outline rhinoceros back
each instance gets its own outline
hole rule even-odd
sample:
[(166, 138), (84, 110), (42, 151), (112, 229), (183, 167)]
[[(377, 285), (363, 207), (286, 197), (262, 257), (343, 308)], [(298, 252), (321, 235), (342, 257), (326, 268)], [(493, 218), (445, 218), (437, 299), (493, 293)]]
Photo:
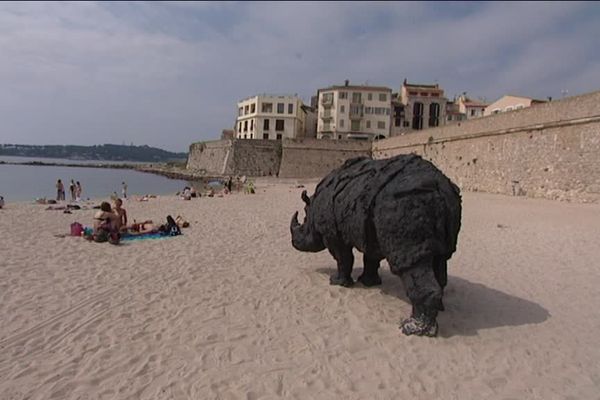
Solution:
[(397, 198), (414, 194), (433, 192), (439, 192), (444, 203), (446, 221), (441, 221), (439, 228), (445, 231), (439, 234), (444, 237), (447, 252), (452, 253), (456, 247), (456, 239), (460, 225), (460, 198), (458, 188), (433, 165), (419, 156), (410, 154), (382, 160), (373, 160), (363, 157), (349, 160), (339, 168), (333, 171), (320, 182), (316, 189), (311, 208), (316, 211), (315, 224), (320, 233), (325, 237), (337, 237), (363, 251), (373, 251), (368, 247), (377, 246), (373, 225), (373, 209), (379, 196), (385, 188), (386, 197), (393, 196)]

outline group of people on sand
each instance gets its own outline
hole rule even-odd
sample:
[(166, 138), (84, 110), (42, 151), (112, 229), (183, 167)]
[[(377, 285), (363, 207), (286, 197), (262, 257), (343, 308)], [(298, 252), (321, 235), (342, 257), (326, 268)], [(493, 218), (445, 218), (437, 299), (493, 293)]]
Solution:
[(98, 242), (108, 242), (112, 244), (118, 244), (124, 235), (131, 236), (158, 233), (165, 235), (173, 236), (181, 234), (181, 228), (189, 227), (189, 223), (183, 217), (179, 216), (174, 220), (171, 216), (167, 216), (167, 223), (162, 225), (155, 225), (152, 220), (146, 220), (142, 222), (135, 221), (130, 225), (128, 225), (128, 217), (121, 198), (115, 198), (113, 204), (112, 208), (109, 202), (102, 202), (99, 210), (94, 216), (94, 220), (92, 232), (85, 235), (86, 239)]
[[(72, 178), (70, 183), (69, 188), (71, 198), (70, 201), (81, 201), (82, 189), (81, 183), (79, 181), (75, 182)], [(57, 196), (56, 201), (65, 201), (66, 199), (65, 189), (64, 185), (60, 179), (58, 179), (56, 185), (57, 192)]]

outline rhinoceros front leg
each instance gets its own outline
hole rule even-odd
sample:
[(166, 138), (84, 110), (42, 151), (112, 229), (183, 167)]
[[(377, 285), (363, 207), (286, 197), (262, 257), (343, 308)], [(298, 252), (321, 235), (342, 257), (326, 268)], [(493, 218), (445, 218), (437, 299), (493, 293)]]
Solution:
[(353, 247), (335, 243), (337, 244), (328, 244), (328, 250), (337, 262), (337, 273), (330, 277), (330, 285), (338, 285), (346, 287), (351, 287), (354, 283), (351, 275), (353, 267), (354, 257), (352, 252), (352, 248)]
[(438, 328), (436, 319), (438, 312), (442, 307), (442, 290), (436, 278), (434, 271), (432, 258), (427, 258), (409, 267), (394, 265), (393, 261), (391, 262), (392, 272), (400, 276), (402, 280), (409, 298), (412, 304), (412, 315), (408, 318), (401, 322), (400, 326), (404, 334), (408, 335), (431, 336), (436, 336)]
[(359, 281), (364, 285), (368, 287), (372, 286), (381, 285), (382, 281), (378, 273), (378, 270), (380, 266), (380, 260), (376, 258), (372, 258), (365, 254), (363, 256), (363, 262), (364, 266), (363, 273), (358, 277), (358, 281)]

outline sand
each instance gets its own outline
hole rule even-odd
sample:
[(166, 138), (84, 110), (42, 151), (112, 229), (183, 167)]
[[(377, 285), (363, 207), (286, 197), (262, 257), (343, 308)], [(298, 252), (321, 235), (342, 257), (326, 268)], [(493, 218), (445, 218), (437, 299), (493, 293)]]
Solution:
[[(447, 310), (439, 315), (440, 335), (436, 338), (404, 337), (397, 323), (411, 310), (400, 281), (383, 266), (381, 287), (348, 289), (329, 285), (328, 278), (335, 265), (327, 251), (315, 254), (297, 252), (290, 246), (289, 220), (294, 210), (301, 209), (300, 190), (289, 182), (276, 184), (269, 182), (258, 184), (258, 194), (184, 200), (166, 195), (145, 203), (129, 201), (125, 205), (131, 217), (164, 220), (167, 214), (184, 215), (192, 224), (180, 237), (126, 243), (118, 246), (85, 242), (82, 238), (57, 238), (54, 234), (67, 232), (70, 222), (91, 223), (93, 209), (72, 212), (46, 211), (42, 205), (9, 203), (0, 213), (0, 399), (390, 399), (597, 399), (600, 395), (600, 245), (600, 205), (573, 204), (465, 192), (463, 221), (458, 250), (449, 263), (450, 280), (444, 300)], [(357, 258), (354, 277), (362, 272), (361, 258)]]

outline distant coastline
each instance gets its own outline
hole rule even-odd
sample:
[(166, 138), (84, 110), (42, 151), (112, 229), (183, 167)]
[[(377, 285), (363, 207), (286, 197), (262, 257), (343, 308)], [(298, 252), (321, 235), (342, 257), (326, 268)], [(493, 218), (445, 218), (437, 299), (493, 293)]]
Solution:
[(31, 157), (69, 159), (75, 161), (97, 161), (130, 162), (144, 162), (148, 163), (161, 162), (167, 162), (187, 159), (187, 153), (176, 153), (145, 145), (141, 146), (108, 144), (89, 146), (67, 145), (33, 145), (11, 144), (0, 144), (0, 156)]
[(222, 178), (222, 176), (197, 175), (190, 172), (185, 169), (185, 163), (181, 162), (153, 163), (128, 164), (122, 163), (88, 163), (84, 164), (78, 163), (37, 161), (25, 161), (21, 162), (15, 161), (4, 161), (0, 160), (0, 165), (14, 165), (31, 166), (54, 167), (98, 168), (109, 169), (129, 169), (141, 172), (154, 174), (164, 176), (171, 179), (193, 181), (204, 181), (214, 179)]

